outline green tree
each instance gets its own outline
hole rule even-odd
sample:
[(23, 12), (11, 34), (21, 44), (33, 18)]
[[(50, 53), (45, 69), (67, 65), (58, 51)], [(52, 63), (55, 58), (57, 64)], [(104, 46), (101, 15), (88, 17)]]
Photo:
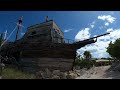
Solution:
[(115, 59), (116, 60), (120, 60), (120, 38), (118, 39), (114, 42), (115, 43), (110, 42), (108, 48), (107, 46), (107, 51), (111, 57)]
[(91, 53), (89, 51), (85, 51), (84, 53), (84, 57), (86, 60), (90, 60), (92, 57)]
[(90, 60), (92, 56), (90, 52), (88, 51), (86, 51), (83, 53), (84, 57), (84, 58), (80, 55), (77, 53), (76, 54), (76, 60), (74, 64), (74, 66), (80, 66), (81, 70), (83, 68), (87, 68), (88, 69), (94, 65), (95, 65), (96, 61), (97, 60)]

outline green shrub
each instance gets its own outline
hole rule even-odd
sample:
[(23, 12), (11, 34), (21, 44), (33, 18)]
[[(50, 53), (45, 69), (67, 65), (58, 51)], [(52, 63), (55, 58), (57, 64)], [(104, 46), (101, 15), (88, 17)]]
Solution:
[(95, 65), (96, 64), (96, 60), (91, 60), (92, 64)]
[(116, 60), (120, 60), (120, 38), (118, 39), (114, 42), (115, 43), (110, 42), (108, 48), (107, 46), (107, 51), (111, 57), (115, 59)]
[(81, 70), (83, 68), (88, 68), (88, 69), (94, 65), (96, 61), (92, 60), (87, 60), (83, 59), (85, 60), (76, 60), (76, 63), (75, 61), (74, 66), (80, 66)]

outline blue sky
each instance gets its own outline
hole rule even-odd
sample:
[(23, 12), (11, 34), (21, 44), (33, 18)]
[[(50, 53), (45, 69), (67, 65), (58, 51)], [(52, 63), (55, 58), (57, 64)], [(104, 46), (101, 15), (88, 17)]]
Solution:
[[(113, 42), (118, 38), (120, 37), (119, 33), (120, 25), (120, 12), (118, 11), (0, 11), (0, 33), (3, 32), (8, 31), (7, 38), (11, 32), (15, 27), (16, 26), (15, 21), (16, 23), (20, 16), (23, 16), (23, 26), (26, 28), (22, 28), (21, 33), (25, 33), (27, 29), (28, 26), (40, 23), (46, 20), (45, 19), (45, 18), (48, 14), (49, 18), (49, 19), (53, 19), (61, 29), (64, 33), (64, 37), (69, 39), (76, 40), (80, 40), (84, 39), (105, 33), (109, 31), (113, 31), (112, 34), (111, 33), (108, 38), (106, 35), (106, 37), (98, 39), (98, 42), (94, 44), (88, 45), (85, 47), (78, 50), (78, 53), (82, 54), (85, 50), (89, 50), (93, 55), (95, 57), (99, 55), (100, 53), (99, 57), (106, 57), (110, 56), (105, 52), (105, 47), (103, 47), (101, 48), (100, 44), (104, 44), (105, 42), (105, 46), (107, 46), (109, 41), (113, 41)], [(10, 38), (11, 41), (14, 41), (16, 32), (16, 30)], [(94, 47), (94, 49), (91, 49), (91, 47)], [(97, 51), (99, 53), (94, 53)], [(20, 34), (21, 36), (23, 35), (21, 34)], [(103, 54), (100, 54), (101, 52)]]

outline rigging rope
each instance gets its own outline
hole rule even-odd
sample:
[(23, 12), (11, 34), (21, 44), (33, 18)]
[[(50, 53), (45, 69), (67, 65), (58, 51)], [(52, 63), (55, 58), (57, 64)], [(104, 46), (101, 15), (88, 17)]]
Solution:
[(0, 49), (4, 44), (10, 37), (13, 33), (17, 27), (17, 25), (10, 34), (6, 40), (2, 43)]

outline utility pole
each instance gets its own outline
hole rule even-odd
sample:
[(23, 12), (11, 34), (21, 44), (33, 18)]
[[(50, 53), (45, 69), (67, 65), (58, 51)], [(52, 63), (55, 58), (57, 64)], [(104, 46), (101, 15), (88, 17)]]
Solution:
[(22, 19), (23, 17), (21, 15), (20, 19), (19, 19), (17, 24), (18, 28), (16, 35), (16, 37), (15, 41), (18, 40), (18, 34), (20, 30), (20, 28), (22, 25)]

